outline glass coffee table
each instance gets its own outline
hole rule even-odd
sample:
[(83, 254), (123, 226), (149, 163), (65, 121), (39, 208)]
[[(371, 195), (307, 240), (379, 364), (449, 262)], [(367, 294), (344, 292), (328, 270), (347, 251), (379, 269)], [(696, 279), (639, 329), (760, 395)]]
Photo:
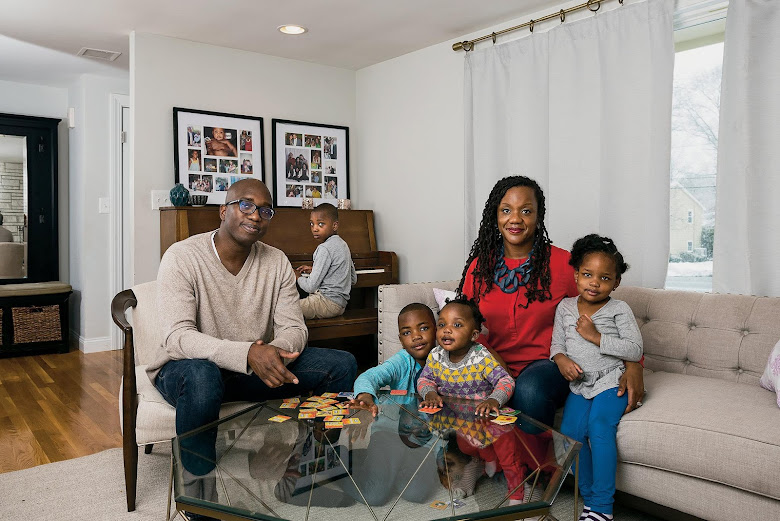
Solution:
[[(379, 414), (375, 419), (368, 410), (340, 408), (349, 400), (337, 397), (301, 398), (302, 403), (292, 404), (277, 400), (265, 402), (173, 439), (172, 469), (173, 494), (176, 510), (227, 520), (353, 521), (362, 519), (378, 521), (516, 519), (538, 516), (553, 520), (550, 509), (582, 445), (525, 415), (511, 411), (516, 421), (502, 425), (473, 416), (478, 402), (445, 397), (445, 407), (433, 414), (418, 412), (418, 397), (381, 392), (378, 398)], [(299, 418), (300, 411), (315, 411), (302, 416), (320, 415), (313, 418)]]

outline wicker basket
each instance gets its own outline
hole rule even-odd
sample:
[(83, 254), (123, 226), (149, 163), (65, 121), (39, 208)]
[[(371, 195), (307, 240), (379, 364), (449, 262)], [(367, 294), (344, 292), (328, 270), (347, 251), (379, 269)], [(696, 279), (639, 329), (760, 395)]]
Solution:
[(45, 306), (15, 307), (12, 310), (13, 329), (14, 337), (13, 343), (17, 344), (39, 342), (58, 341), (62, 340), (59, 305), (47, 305)]

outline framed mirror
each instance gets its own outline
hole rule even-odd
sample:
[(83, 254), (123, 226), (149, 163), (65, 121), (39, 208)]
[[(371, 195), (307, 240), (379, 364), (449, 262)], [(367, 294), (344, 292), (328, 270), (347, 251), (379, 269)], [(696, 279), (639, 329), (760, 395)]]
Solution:
[(57, 130), (59, 119), (4, 114), (0, 114), (0, 284), (53, 281), (59, 278), (59, 266), (57, 208)]

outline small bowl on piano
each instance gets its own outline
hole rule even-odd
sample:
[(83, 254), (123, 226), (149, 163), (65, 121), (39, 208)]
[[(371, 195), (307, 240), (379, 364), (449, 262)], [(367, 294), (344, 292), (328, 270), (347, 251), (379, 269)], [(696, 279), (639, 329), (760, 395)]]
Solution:
[(199, 207), (203, 206), (207, 203), (208, 197), (207, 195), (191, 195), (190, 198), (191, 205), (194, 207)]

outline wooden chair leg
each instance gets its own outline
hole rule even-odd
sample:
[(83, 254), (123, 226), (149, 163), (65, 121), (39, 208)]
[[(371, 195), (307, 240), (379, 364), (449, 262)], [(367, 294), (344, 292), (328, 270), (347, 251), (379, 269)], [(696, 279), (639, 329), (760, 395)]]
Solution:
[(144, 453), (147, 454), (147, 455), (152, 453), (153, 445), (155, 444), (147, 444), (144, 449)]
[(123, 444), (124, 466), (127, 506), (128, 512), (134, 511), (136, 507), (137, 465), (138, 467), (138, 448), (135, 443), (129, 444), (126, 436)]

